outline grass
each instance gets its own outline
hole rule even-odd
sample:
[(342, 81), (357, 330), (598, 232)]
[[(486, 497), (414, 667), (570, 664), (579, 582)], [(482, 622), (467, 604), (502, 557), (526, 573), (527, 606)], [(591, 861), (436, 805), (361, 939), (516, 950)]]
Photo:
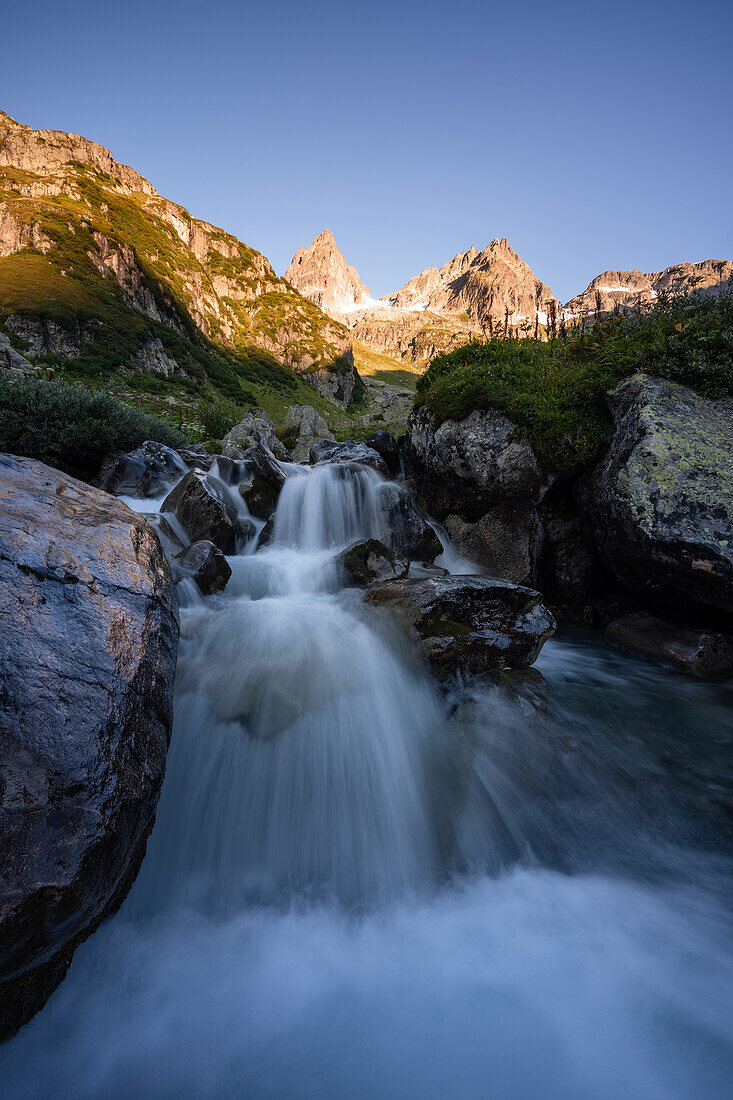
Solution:
[(688, 296), (660, 297), (653, 305), (605, 317), (585, 333), (573, 329), (564, 340), (536, 341), (532, 339), (473, 341), (451, 353), (436, 357), (417, 385), (416, 406), (429, 408), (437, 422), (462, 419), (475, 409), (498, 408), (526, 432), (540, 458), (552, 468), (564, 470), (591, 459), (602, 446), (609, 428), (609, 416), (604, 403), (604, 394), (626, 376), (638, 371), (677, 381), (712, 399), (733, 393), (733, 295), (711, 295), (695, 292)]

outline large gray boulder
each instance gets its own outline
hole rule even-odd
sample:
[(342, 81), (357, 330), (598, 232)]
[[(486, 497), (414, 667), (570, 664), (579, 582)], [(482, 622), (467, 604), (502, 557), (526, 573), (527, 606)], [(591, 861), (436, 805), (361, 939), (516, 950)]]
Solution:
[(445, 527), (457, 552), (462, 556), (478, 564), (491, 576), (522, 584), (534, 585), (537, 581), (537, 569), (543, 542), (543, 526), (534, 503), (527, 500), (513, 500), (497, 504), (475, 523), (467, 523), (458, 516), (448, 516), (445, 521)]
[(264, 440), (277, 458), (286, 461), (291, 457), (275, 433), (273, 421), (262, 408), (253, 408), (245, 415), (243, 419), (226, 434), (222, 441), (223, 453), (229, 457), (237, 458), (260, 439)]
[(459, 671), (475, 673), (512, 668), (527, 668), (536, 660), (545, 642), (554, 632), (555, 621), (536, 591), (503, 581), (471, 576), (441, 578), (389, 580), (374, 584), (366, 593), (365, 602), (391, 612), (408, 631), (420, 640), (431, 666), (440, 678), (446, 678)]
[(673, 382), (637, 375), (623, 382), (607, 398), (616, 425), (609, 451), (583, 490), (583, 511), (589, 516), (600, 555), (624, 585), (678, 601), (733, 611), (733, 402), (728, 399), (712, 402)]
[(292, 448), (292, 457), (295, 462), (303, 463), (309, 460), (311, 449), (316, 439), (326, 439), (335, 442), (335, 437), (330, 430), (326, 422), (312, 406), (293, 405), (288, 408), (285, 423), (287, 428), (297, 432), (297, 439)]
[(322, 464), (351, 462), (366, 466), (374, 470), (385, 478), (389, 477), (389, 471), (384, 461), (377, 451), (361, 441), (350, 440), (343, 442), (336, 442), (323, 439), (315, 440), (310, 451), (310, 462), (314, 464)]
[(158, 800), (170, 734), (179, 620), (170, 572), (155, 533), (142, 518), (110, 496), (32, 460), (0, 455), (0, 804), (0, 1038), (8, 1036), (37, 1011), (64, 976), (76, 946), (121, 903), (139, 869)]
[(506, 416), (495, 410), (475, 411), (460, 422), (449, 420), (438, 426), (428, 409), (423, 408), (410, 415), (406, 434), (401, 440), (406, 475), (415, 487), (420, 501), (435, 518), (442, 519), (454, 512), (468, 520), (478, 520), (495, 504), (515, 497), (539, 502), (555, 478), (543, 468), (528, 440)]
[(173, 514), (192, 542), (208, 540), (226, 554), (234, 553), (239, 527), (237, 513), (231, 505), (220, 498), (207, 478), (192, 470), (180, 481), (165, 499), (160, 512)]
[(411, 561), (431, 562), (442, 553), (442, 546), (433, 529), (415, 507), (412, 497), (404, 485), (393, 482), (384, 482), (379, 487), (377, 502), (377, 513), (379, 537), (397, 556), (406, 558)]
[(373, 582), (389, 579), (397, 579), (407, 575), (409, 568), (409, 560), (398, 558), (382, 541), (375, 539), (369, 539), (354, 543), (339, 554), (335, 560), (340, 573), (347, 578), (348, 582), (359, 587), (366, 587)]
[(176, 573), (176, 579), (193, 579), (203, 595), (208, 595), (221, 591), (226, 585), (231, 576), (232, 570), (222, 552), (209, 541), (203, 540), (191, 545), (180, 552), (173, 563)]
[(148, 440), (132, 453), (111, 456), (106, 460), (96, 481), (97, 486), (112, 494), (146, 498), (158, 496), (186, 474), (188, 467), (182, 457), (174, 450), (155, 441)]

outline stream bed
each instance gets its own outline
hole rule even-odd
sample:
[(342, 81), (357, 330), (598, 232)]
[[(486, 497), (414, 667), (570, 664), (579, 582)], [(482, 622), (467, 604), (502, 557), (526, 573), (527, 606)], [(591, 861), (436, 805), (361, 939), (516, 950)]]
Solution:
[[(77, 951), (67, 978), (36, 1018), (0, 1050), (1, 1094), (14, 1099), (238, 1098), (257, 1100), (506, 1100), (524, 1098), (660, 1100), (729, 1097), (733, 1076), (733, 720), (731, 688), (700, 683), (668, 669), (622, 655), (589, 634), (558, 636), (547, 643), (536, 666), (547, 682), (547, 700), (513, 700), (484, 684), (446, 695), (439, 690), (396, 629), (363, 606), (358, 590), (343, 588), (333, 555), (355, 538), (374, 536), (374, 478), (345, 476), (333, 465), (309, 472), (292, 469), (280, 497), (270, 545), (229, 558), (233, 573), (225, 592), (201, 599), (190, 583), (183, 585), (175, 722), (162, 797), (142, 870), (121, 910)], [(465, 567), (447, 546), (444, 565)]]

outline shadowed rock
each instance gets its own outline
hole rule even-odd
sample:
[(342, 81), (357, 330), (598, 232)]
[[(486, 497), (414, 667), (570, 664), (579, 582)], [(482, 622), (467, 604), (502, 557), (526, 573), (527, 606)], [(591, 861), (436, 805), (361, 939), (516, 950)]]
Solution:
[(207, 595), (222, 591), (231, 576), (231, 569), (225, 557), (213, 543), (203, 540), (193, 544), (177, 555), (176, 562), (176, 570), (180, 577), (193, 578), (202, 594)]
[(0, 1037), (8, 1036), (39, 1009), (64, 976), (76, 946), (121, 903), (137, 873), (152, 824), (163, 775), (172, 719), (172, 695), (178, 635), (178, 617), (170, 572), (157, 537), (144, 519), (110, 496), (32, 460), (4, 455), (0, 457), (0, 620), (3, 642), (0, 652)]
[(336, 557), (336, 562), (339, 567), (356, 586), (366, 587), (373, 582), (404, 577), (408, 573), (409, 561), (397, 558), (385, 544), (375, 538), (353, 544)]

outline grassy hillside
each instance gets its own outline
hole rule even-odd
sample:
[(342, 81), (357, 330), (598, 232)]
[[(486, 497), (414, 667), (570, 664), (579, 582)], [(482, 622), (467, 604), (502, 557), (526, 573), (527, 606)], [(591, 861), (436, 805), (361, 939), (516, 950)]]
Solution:
[(435, 358), (417, 385), (417, 406), (427, 406), (439, 422), (462, 419), (475, 409), (498, 408), (526, 431), (540, 457), (553, 468), (565, 469), (593, 457), (604, 441), (610, 423), (603, 396), (625, 376), (640, 371), (675, 380), (711, 398), (733, 395), (733, 296), (695, 293), (688, 296), (660, 297), (652, 306), (642, 307), (623, 316), (609, 315), (584, 334), (571, 330), (564, 339), (546, 342), (529, 339), (474, 341), (452, 353)]
[(128, 401), (154, 407), (164, 401), (190, 420), (200, 403), (224, 401), (239, 409), (259, 403), (279, 420), (287, 406), (295, 402), (314, 404), (324, 412), (332, 407), (304, 382), (303, 373), (339, 364), (349, 345), (348, 333), (276, 275), (265, 258), (232, 236), (192, 217), (182, 208), (160, 197), (142, 177), (112, 160), (105, 150), (73, 135), (28, 129), (0, 114), (0, 328), (18, 350), (44, 364), (60, 368), (66, 377), (115, 392)]

